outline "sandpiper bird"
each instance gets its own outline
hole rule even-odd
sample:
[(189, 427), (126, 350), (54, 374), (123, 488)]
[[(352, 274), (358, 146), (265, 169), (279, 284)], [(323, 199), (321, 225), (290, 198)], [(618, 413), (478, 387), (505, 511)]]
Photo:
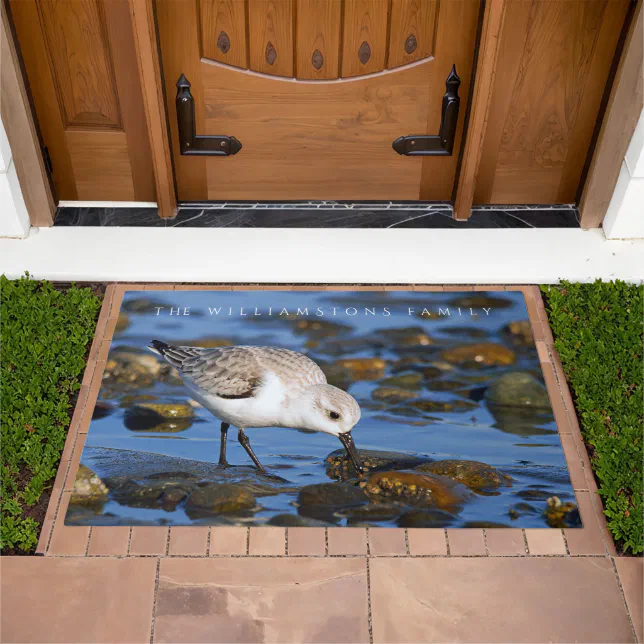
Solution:
[(192, 397), (221, 421), (220, 465), (226, 466), (226, 442), (228, 428), (232, 425), (238, 428), (238, 439), (260, 472), (264, 469), (251, 447), (244, 429), (263, 427), (280, 427), (312, 430), (337, 436), (345, 448), (356, 470), (362, 474), (363, 467), (350, 432), (360, 418), (361, 412), (357, 401), (345, 391), (328, 384), (324, 373), (314, 361), (301, 353), (277, 347), (237, 346), (210, 348), (171, 345), (153, 339), (148, 347), (178, 370)]

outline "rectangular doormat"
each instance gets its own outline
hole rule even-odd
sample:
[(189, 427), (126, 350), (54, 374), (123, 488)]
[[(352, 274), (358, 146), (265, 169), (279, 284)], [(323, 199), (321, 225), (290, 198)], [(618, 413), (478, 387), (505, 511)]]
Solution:
[(581, 522), (534, 341), (523, 293), (516, 291), (417, 292), (410, 290), (321, 290), (317, 291), (213, 290), (125, 291), (65, 521), (66, 525), (236, 525), (422, 527), (580, 527)]

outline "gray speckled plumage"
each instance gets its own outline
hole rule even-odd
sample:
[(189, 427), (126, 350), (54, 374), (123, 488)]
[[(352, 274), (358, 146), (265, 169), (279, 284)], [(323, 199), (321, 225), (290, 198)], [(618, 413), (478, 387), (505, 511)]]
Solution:
[(253, 396), (260, 385), (266, 372), (271, 372), (281, 379), (293, 396), (313, 385), (327, 383), (325, 375), (316, 363), (303, 354), (286, 349), (273, 347), (237, 346), (210, 348), (164, 345), (161, 351), (166, 360), (181, 372), (183, 377), (198, 386), (206, 393), (224, 398), (245, 398)]

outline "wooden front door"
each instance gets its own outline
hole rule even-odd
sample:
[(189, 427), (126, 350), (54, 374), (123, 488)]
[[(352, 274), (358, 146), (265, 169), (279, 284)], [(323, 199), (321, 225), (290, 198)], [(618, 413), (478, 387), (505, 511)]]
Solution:
[(58, 198), (62, 200), (90, 200), (155, 201), (154, 176), (145, 120), (128, 0), (9, 0), (10, 8), (44, 144), (51, 162), (51, 172)]
[[(155, 0), (178, 192), (180, 200), (418, 200), (450, 200), (452, 195), (471, 80), (480, 3), (476, 0)], [(447, 156), (403, 156), (391, 147), (396, 138), (409, 135), (437, 135), (440, 129), (446, 80), (454, 64), (460, 79), (460, 108), (452, 154)], [(197, 135), (231, 135), (241, 142), (241, 151), (231, 156), (182, 156), (175, 100), (177, 82), (183, 74), (189, 82), (195, 110), (194, 128)]]

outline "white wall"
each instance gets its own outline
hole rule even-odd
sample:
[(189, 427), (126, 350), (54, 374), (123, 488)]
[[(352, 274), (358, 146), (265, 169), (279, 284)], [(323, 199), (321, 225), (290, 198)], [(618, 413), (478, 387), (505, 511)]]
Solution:
[(644, 239), (644, 110), (638, 123), (621, 168), (617, 184), (606, 215), (603, 224), (604, 231), (608, 239)]
[(5, 129), (0, 118), (0, 237), (24, 238), (28, 235), (30, 227), (29, 217), (22, 194)]

